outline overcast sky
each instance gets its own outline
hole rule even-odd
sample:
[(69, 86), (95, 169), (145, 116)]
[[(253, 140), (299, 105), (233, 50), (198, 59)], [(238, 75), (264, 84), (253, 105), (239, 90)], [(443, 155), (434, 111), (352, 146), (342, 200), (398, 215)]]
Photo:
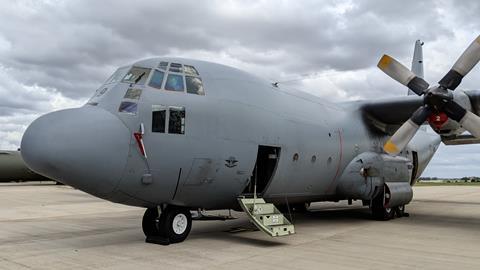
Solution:
[[(388, 53), (410, 67), (414, 42), (418, 38), (424, 41), (425, 78), (432, 83), (438, 81), (475, 37), (480, 34), (480, 1), (415, 1), (278, 1), (229, 1), (225, 0), (213, 1), (118, 1), (70, 0), (20, 1), (0, 0), (0, 149), (16, 149), (28, 124), (40, 115), (55, 110), (82, 105), (101, 83), (120, 65), (151, 56), (179, 56), (213, 61), (237, 67), (274, 81), (281, 81), (295, 79), (303, 76), (306, 80), (291, 82), (286, 85), (335, 101), (401, 96), (406, 94), (406, 89), (375, 68), (381, 54)], [(431, 176), (455, 177), (480, 174), (480, 146), (441, 147), (425, 174)], [(480, 64), (464, 80), (460, 89), (480, 89)]]

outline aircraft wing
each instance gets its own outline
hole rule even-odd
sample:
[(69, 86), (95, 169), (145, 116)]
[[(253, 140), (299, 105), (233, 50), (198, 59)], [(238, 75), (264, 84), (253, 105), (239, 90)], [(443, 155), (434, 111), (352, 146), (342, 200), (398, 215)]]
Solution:
[[(423, 105), (423, 98), (418, 96), (405, 96), (393, 98), (368, 101), (363, 101), (359, 106), (364, 121), (372, 133), (379, 133), (392, 135), (404, 122), (408, 120), (411, 116), (419, 107)], [(480, 90), (470, 90), (468, 91), (464, 91), (469, 98), (472, 106), (472, 112), (480, 116)]]
[(404, 122), (408, 120), (411, 116), (419, 107), (423, 105), (423, 98), (411, 95), (409, 96), (405, 96), (394, 98), (366, 101), (360, 105), (360, 110), (362, 114), (362, 117), (365, 123), (369, 128), (372, 133), (379, 133), (392, 135)]

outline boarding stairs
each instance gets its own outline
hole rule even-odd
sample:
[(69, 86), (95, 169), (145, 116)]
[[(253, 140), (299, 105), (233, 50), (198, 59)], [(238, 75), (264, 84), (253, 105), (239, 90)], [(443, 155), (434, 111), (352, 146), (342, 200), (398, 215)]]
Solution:
[(249, 198), (242, 196), (237, 199), (240, 205), (249, 218), (252, 223), (259, 229), (264, 232), (273, 237), (290, 235), (295, 233), (294, 225), (276, 208), (274, 204), (268, 203), (263, 199), (255, 196), (253, 198)]

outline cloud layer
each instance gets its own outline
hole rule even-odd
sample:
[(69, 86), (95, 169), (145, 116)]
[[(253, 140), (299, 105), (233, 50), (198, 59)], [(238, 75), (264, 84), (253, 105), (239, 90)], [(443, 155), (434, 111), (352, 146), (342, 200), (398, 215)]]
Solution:
[[(338, 1), (213, 1), (106, 1), (81, 0), (3, 1), (0, 11), (0, 127), (0, 148), (17, 148), (23, 131), (37, 115), (53, 110), (82, 104), (116, 67), (145, 57), (169, 55), (196, 58), (219, 62), (253, 72), (273, 81), (292, 81), (285, 84), (335, 101), (405, 95), (406, 89), (375, 69), (375, 64), (383, 53), (392, 54), (406, 65), (410, 64), (414, 41), (419, 38), (425, 41), (424, 51), (426, 79), (434, 83), (447, 71), (461, 52), (480, 32), (480, 21), (476, 19), (480, 8), (478, 1)], [(480, 159), (479, 148), (470, 146), (465, 151), (444, 147), (427, 172), (430, 175), (458, 176), (480, 174), (473, 161)], [(478, 87), (480, 72), (478, 67), (465, 80), (462, 87), (471, 89)], [(462, 159), (468, 149), (475, 149), (468, 160)], [(307, 78), (301, 81), (293, 80), (302, 77)]]

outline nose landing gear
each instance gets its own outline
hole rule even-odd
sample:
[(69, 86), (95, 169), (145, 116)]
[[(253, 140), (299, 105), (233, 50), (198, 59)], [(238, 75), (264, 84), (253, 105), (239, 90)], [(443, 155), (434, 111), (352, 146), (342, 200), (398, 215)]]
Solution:
[(146, 242), (164, 245), (168, 245), (171, 243), (178, 243), (184, 241), (187, 237), (191, 229), (192, 223), (191, 213), (188, 209), (170, 205), (164, 208), (160, 212), (159, 208), (148, 208), (145, 212), (142, 222), (142, 228), (146, 238)]

